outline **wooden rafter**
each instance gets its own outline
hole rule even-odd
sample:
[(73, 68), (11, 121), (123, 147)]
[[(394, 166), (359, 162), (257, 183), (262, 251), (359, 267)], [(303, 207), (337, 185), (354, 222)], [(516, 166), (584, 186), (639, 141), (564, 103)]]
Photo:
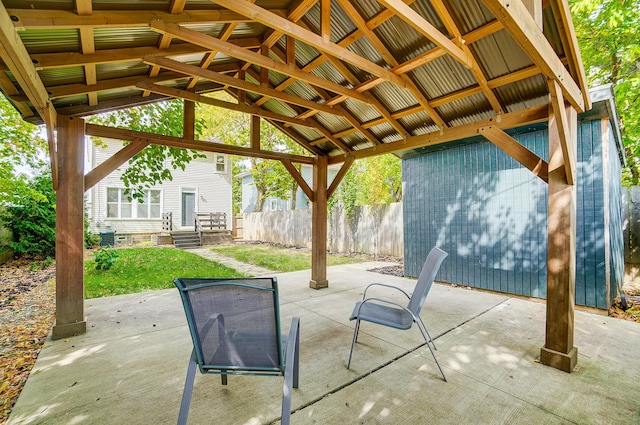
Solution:
[(215, 0), (215, 2), (228, 9), (249, 17), (253, 20), (300, 40), (313, 47), (328, 54), (336, 57), (398, 86), (404, 88), (404, 82), (400, 77), (386, 69), (344, 48), (334, 43), (326, 41), (320, 36), (298, 25), (294, 25), (285, 18), (279, 16), (263, 8), (250, 3), (245, 0)]
[[(214, 21), (220, 23), (239, 23), (252, 21), (245, 16), (228, 10), (191, 10), (177, 14), (155, 10), (138, 10), (134, 13), (128, 10), (94, 10), (90, 16), (80, 16), (71, 11), (63, 10), (14, 9), (7, 9), (8, 14), (16, 19), (9, 26), (20, 30), (27, 29), (78, 29), (83, 27), (104, 28), (145, 27), (155, 20), (161, 20), (166, 23), (185, 24), (200, 24)], [(270, 10), (274, 15), (284, 15), (286, 11), (278, 10)]]
[[(472, 68), (472, 62), (468, 53), (463, 50), (420, 15), (401, 0), (378, 0), (382, 5), (391, 10), (401, 19), (414, 28), (416, 31), (432, 41), (432, 42), (445, 51), (464, 66), (467, 68)], [(461, 44), (461, 39), (457, 42)]]
[(586, 108), (583, 93), (555, 52), (550, 44), (521, 1), (499, 0), (483, 0), (486, 6), (503, 25), (520, 46), (547, 77), (556, 81), (562, 90), (564, 97), (580, 112), (584, 112)]
[(239, 48), (229, 43), (202, 33), (172, 24), (168, 24), (157, 21), (151, 24), (151, 28), (160, 33), (169, 33), (173, 36), (180, 39), (209, 48), (211, 50), (218, 50), (228, 55), (247, 62), (276, 71), (282, 74), (294, 77), (309, 84), (317, 86), (333, 92), (342, 94), (354, 99), (366, 102), (366, 97), (360, 93), (314, 75), (305, 73), (299, 71), (293, 66), (284, 64), (262, 55), (245, 49)]
[(492, 118), (471, 123), (448, 128), (441, 130), (421, 135), (413, 136), (401, 141), (386, 143), (383, 145), (354, 151), (348, 154), (336, 155), (329, 158), (329, 164), (341, 163), (350, 157), (357, 159), (383, 154), (403, 151), (442, 144), (471, 137), (476, 136), (479, 128), (483, 127), (494, 126), (502, 129), (506, 129), (545, 121), (549, 118), (548, 113), (548, 107), (544, 105), (526, 110), (503, 114), (499, 122)]
[(304, 99), (285, 93), (237, 79), (211, 70), (204, 70), (197, 66), (189, 65), (170, 59), (152, 56), (149, 56), (144, 59), (148, 63), (160, 65), (164, 68), (184, 73), (186, 75), (197, 75), (202, 78), (250, 92), (252, 92), (267, 96), (289, 103), (294, 104), (310, 109), (315, 109), (323, 112), (338, 115), (342, 115), (334, 108), (325, 106), (309, 100)]
[[(480, 89), (491, 105), (495, 113), (498, 114), (502, 113), (503, 108), (496, 96), (488, 85), (487, 79), (470, 49), (465, 43), (460, 43), (460, 49), (469, 57), (470, 69), (478, 83)], [(431, 2), (450, 34), (452, 34), (457, 40), (462, 40), (462, 35), (451, 15), (449, 11), (444, 4), (442, 0), (432, 0)]]

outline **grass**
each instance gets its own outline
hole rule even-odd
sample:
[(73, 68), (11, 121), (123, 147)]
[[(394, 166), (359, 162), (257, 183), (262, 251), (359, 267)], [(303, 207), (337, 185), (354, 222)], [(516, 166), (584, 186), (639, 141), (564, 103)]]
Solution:
[(169, 288), (174, 288), (173, 279), (177, 277), (244, 277), (235, 270), (203, 258), (195, 254), (171, 248), (122, 248), (111, 250), (117, 254), (113, 267), (108, 270), (95, 270), (96, 263), (93, 258), (87, 259), (84, 265), (85, 295), (86, 299)]
[[(307, 251), (275, 247), (270, 245), (262, 245), (248, 244), (244, 245), (217, 246), (210, 248), (216, 252), (234, 258), (239, 261), (251, 264), (269, 269), (273, 271), (286, 272), (311, 269), (311, 252)], [(362, 262), (369, 260), (364, 255), (352, 257), (332, 255), (327, 255), (327, 266)]]

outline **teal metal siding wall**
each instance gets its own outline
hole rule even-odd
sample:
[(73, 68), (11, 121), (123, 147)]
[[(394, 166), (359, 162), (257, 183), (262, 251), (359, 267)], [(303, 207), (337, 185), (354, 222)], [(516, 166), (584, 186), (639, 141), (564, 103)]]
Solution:
[(622, 192), (621, 180), (622, 166), (614, 138), (613, 131), (610, 124), (608, 125), (609, 137), (609, 154), (608, 158), (609, 170), (608, 184), (609, 190), (609, 202), (608, 204), (610, 221), (609, 223), (611, 254), (610, 261), (611, 291), (610, 298), (612, 299), (616, 296), (618, 291), (622, 288), (624, 279), (624, 242), (623, 229)]
[[(472, 287), (541, 298), (546, 298), (547, 185), (488, 141), (425, 154), (403, 160), (404, 204), (405, 275), (416, 277), (431, 246), (439, 246), (450, 254), (440, 270), (438, 280)], [(579, 123), (579, 150), (577, 206), (578, 210), (576, 300), (577, 304), (606, 308), (606, 286), (604, 280), (604, 234), (601, 135), (601, 122), (597, 120)], [(548, 158), (548, 142), (546, 128), (512, 135), (521, 143), (543, 158)]]

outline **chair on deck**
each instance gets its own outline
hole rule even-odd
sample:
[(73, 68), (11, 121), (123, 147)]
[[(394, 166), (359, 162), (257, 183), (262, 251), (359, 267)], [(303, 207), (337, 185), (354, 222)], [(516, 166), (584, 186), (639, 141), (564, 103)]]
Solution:
[(281, 424), (290, 424), (291, 388), (298, 388), (299, 368), (299, 318), (293, 317), (287, 340), (283, 341), (280, 328), (278, 295), (276, 278), (241, 278), (235, 279), (195, 278), (178, 278), (173, 280), (180, 292), (194, 346), (188, 368), (178, 420), (178, 424), (186, 424), (197, 365), (203, 374), (220, 374), (223, 386), (227, 384), (227, 375), (259, 375), (284, 376)]
[[(361, 321), (365, 321), (407, 331), (416, 323), (445, 381), (446, 378), (430, 345), (435, 349), (435, 345), (420, 315), (421, 310), (438, 271), (443, 261), (449, 254), (435, 246), (427, 256), (411, 297), (404, 291), (396, 286), (376, 283), (367, 286), (363, 295), (363, 299), (356, 304), (350, 318), (356, 321), (347, 368), (349, 368)], [(367, 298), (367, 290), (373, 286), (380, 286), (400, 291), (409, 299), (409, 303), (405, 306), (387, 299), (373, 297)]]

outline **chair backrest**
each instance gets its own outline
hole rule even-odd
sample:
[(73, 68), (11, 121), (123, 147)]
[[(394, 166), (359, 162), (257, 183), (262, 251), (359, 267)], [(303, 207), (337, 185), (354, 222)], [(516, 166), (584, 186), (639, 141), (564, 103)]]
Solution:
[(436, 275), (443, 261), (449, 254), (437, 247), (434, 247), (429, 253), (426, 259), (407, 307), (414, 315), (418, 316), (434, 281)]
[(173, 281), (179, 289), (190, 329), (198, 364), (202, 373), (236, 373), (283, 374), (284, 366), (279, 317), (277, 282), (275, 278), (204, 279), (198, 278), (178, 278)]

